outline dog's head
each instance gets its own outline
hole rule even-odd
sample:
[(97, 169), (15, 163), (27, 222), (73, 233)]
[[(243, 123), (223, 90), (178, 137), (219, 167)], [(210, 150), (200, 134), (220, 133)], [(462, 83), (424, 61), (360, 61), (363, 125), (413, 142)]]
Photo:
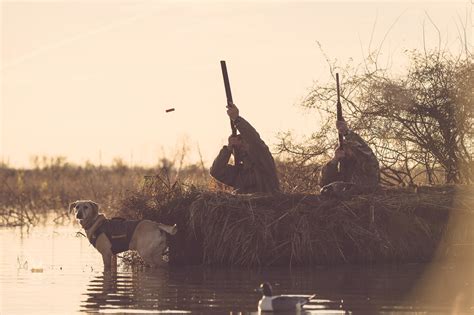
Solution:
[(84, 226), (84, 224), (82, 223), (92, 220), (97, 217), (99, 209), (99, 205), (95, 202), (90, 200), (78, 200), (68, 205), (70, 206), (69, 207), (69, 211), (70, 213), (74, 213), (75, 218), (79, 221), (80, 224)]

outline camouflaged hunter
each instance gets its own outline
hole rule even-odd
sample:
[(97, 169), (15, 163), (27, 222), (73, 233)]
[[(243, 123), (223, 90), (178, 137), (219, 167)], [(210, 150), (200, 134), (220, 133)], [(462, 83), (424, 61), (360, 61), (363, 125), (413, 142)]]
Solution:
[(279, 182), (274, 160), (268, 147), (260, 137), (257, 131), (243, 118), (239, 116), (232, 121), (240, 134), (241, 139), (248, 145), (248, 149), (243, 152), (237, 152), (239, 157), (240, 163), (236, 165), (229, 164), (229, 160), (233, 150), (226, 145), (222, 148), (211, 166), (210, 173), (215, 179), (222, 183), (232, 187), (239, 193), (254, 193), (256, 192), (269, 193), (279, 192)]
[[(377, 188), (380, 178), (379, 163), (374, 153), (363, 139), (355, 132), (348, 130), (344, 137), (344, 143), (343, 147), (346, 152), (348, 147), (352, 154), (338, 161), (333, 159), (325, 164), (322, 169), (321, 174), (320, 186), (323, 188), (336, 182), (341, 182), (350, 184), (350, 188), (346, 192), (347, 194), (364, 193), (371, 193)], [(340, 168), (337, 167), (340, 162)]]

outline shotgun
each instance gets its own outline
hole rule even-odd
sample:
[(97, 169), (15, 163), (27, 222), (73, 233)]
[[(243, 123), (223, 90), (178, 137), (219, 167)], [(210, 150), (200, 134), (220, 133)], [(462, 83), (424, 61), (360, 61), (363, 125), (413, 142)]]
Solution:
[[(227, 70), (226, 63), (223, 59), (222, 61), (220, 61), (223, 77), (226, 95), (227, 101), (227, 106), (232, 106), (233, 104), (232, 92), (231, 91), (229, 79)], [(237, 131), (235, 126), (231, 120), (230, 122), (232, 133), (232, 135), (235, 136), (237, 135)]]
[[(340, 74), (336, 73), (336, 77), (337, 93), (337, 104), (336, 102), (337, 110), (337, 121), (344, 121), (344, 119), (342, 113), (342, 108), (340, 100), (340, 92), (339, 79), (339, 75)], [(343, 143), (343, 134), (339, 133), (338, 138), (339, 136), (339, 146), (342, 147)]]
[[(227, 101), (227, 107), (233, 106), (233, 100), (230, 85), (230, 83), (227, 70), (226, 64), (227, 63), (223, 60), (220, 61), (224, 84)], [(241, 161), (237, 154), (236, 150), (233, 150), (234, 160), (234, 164), (237, 165), (241, 164)], [(230, 120), (230, 124), (232, 133), (232, 137), (237, 135), (237, 130), (232, 120)]]

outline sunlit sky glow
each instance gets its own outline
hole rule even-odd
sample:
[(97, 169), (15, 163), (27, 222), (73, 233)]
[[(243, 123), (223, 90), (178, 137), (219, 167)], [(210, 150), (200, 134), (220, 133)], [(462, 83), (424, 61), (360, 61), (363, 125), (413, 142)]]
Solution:
[[(472, 5), (470, 1), (434, 2), (430, 1), (364, 2), (278, 2), (260, 1), (234, 2), (220, 1), (206, 2), (198, 1), (182, 2), (142, 1), (138, 2), (92, 1), (21, 2), (8, 1), (1, 4), (1, 58), (0, 159), (14, 166), (29, 167), (32, 155), (65, 156), (69, 162), (79, 163), (90, 162), (108, 164), (118, 157), (133, 165), (154, 165), (163, 156), (171, 157), (186, 143), (189, 149), (186, 162), (197, 162), (201, 151), (205, 164), (209, 165), (230, 133), (225, 107), (226, 102), (219, 61), (226, 59), (235, 103), (239, 106), (242, 115), (252, 123), (270, 147), (277, 142), (278, 131), (292, 130), (301, 135), (309, 134), (317, 128), (317, 117), (304, 112), (298, 105), (315, 81), (326, 82), (330, 78), (328, 65), (316, 42), (320, 42), (326, 54), (343, 65), (351, 58), (359, 64), (370, 50), (382, 46), (380, 60), (396, 69), (404, 66), (406, 61), (403, 50), (423, 48), (423, 24), (427, 48), (437, 47), (440, 33), (443, 47), (457, 53), (462, 45), (460, 35), (464, 26), (469, 44), (472, 49)], [(166, 113), (165, 109), (175, 107), (175, 112)]]

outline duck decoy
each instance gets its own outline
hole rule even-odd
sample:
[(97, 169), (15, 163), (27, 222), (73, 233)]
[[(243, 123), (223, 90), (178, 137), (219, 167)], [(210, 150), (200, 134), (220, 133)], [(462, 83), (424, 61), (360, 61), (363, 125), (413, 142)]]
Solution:
[(263, 295), (258, 304), (258, 311), (291, 311), (299, 309), (305, 304), (315, 297), (317, 295), (272, 295), (272, 288), (270, 283), (266, 282), (261, 284), (259, 290)]

